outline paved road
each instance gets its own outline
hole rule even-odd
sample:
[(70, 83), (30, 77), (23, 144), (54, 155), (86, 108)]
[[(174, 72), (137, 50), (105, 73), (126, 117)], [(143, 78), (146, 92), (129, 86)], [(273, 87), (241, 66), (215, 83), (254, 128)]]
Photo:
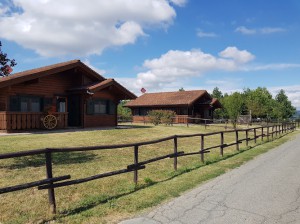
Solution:
[(244, 165), (225, 174), (159, 207), (144, 216), (121, 222), (121, 224), (157, 224), (161, 223), (165, 224), (169, 223), (176, 224), (198, 224), (202, 223), (209, 224), (213, 223), (232, 224), (238, 223), (247, 224), (271, 224), (300, 223), (300, 134), (296, 139), (288, 142), (273, 150), (260, 156)]

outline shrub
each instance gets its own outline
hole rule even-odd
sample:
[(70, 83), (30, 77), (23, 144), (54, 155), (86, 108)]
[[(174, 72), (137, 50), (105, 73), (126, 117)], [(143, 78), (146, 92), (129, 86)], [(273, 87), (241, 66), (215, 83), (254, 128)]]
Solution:
[(151, 110), (153, 111), (149, 111), (148, 114), (149, 117), (152, 124), (157, 125), (162, 123), (163, 124), (170, 125), (172, 122), (173, 117), (177, 114), (173, 111), (167, 110)]
[(164, 110), (163, 113), (163, 115), (161, 119), (161, 123), (168, 125), (171, 125), (174, 117), (176, 116), (176, 113), (173, 111), (168, 110)]
[(163, 115), (162, 110), (152, 110), (148, 112), (148, 115), (151, 123), (154, 123), (152, 124), (157, 125), (161, 123), (161, 119)]

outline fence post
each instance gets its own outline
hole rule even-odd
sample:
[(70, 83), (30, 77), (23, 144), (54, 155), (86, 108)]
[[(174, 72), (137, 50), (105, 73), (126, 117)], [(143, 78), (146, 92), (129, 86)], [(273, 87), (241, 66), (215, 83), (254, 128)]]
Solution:
[[(45, 153), (46, 165), (46, 179), (53, 178), (52, 166), (52, 162), (51, 151), (49, 151)], [(56, 204), (54, 188), (49, 188), (48, 191), (48, 198), (50, 207), (50, 211), (52, 214), (56, 214)], [(54, 183), (52, 182), (50, 182), (50, 185)]]
[(281, 135), (281, 125), (279, 123), (278, 128), (278, 135)]
[(256, 128), (254, 128), (253, 132), (254, 130), (254, 142), (256, 145), (257, 141)]
[(261, 127), (261, 140), (263, 143), (264, 137), (264, 127)]
[(239, 141), (238, 143), (239, 139), (238, 130), (235, 131), (236, 139), (236, 150), (239, 151)]
[(246, 130), (246, 145), (248, 148), (248, 141), (249, 143), (248, 138), (248, 130)]
[(219, 133), (221, 134), (220, 138), (221, 136), (220, 143), (220, 154), (223, 158), (223, 153), (224, 145), (223, 147), (224, 141), (224, 132)]
[(138, 145), (135, 145), (134, 148), (134, 163), (136, 166), (135, 165), (134, 176), (134, 182), (137, 186), (138, 180), (138, 171), (137, 167), (138, 161)]
[(204, 163), (204, 135), (201, 135), (201, 144), (200, 142), (201, 146), (200, 150), (201, 154), (200, 153), (201, 156), (201, 162)]
[(272, 142), (274, 138), (274, 124), (272, 127)]
[(269, 126), (267, 126), (267, 140), (269, 143)]
[(176, 172), (177, 168), (177, 151), (178, 153), (177, 144), (177, 137), (175, 134), (174, 139), (174, 155), (175, 153), (174, 160), (174, 169)]

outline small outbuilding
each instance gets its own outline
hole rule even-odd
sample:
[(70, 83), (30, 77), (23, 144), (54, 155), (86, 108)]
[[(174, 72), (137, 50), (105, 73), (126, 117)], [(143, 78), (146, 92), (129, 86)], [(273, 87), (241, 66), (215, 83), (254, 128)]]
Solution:
[(117, 126), (117, 105), (120, 100), (136, 99), (135, 95), (113, 79), (107, 79), (102, 76), (79, 60), (74, 60), (17, 73), (6, 77), (0, 78), (0, 130), (4, 131), (59, 128), (78, 127), (83, 128), (90, 127), (113, 126)]
[[(174, 119), (174, 123), (192, 123), (201, 121), (201, 119), (213, 119), (213, 113), (215, 109), (223, 107), (217, 99), (211, 97), (209, 93), (205, 90), (193, 90), (191, 91), (162, 92), (156, 93), (146, 93), (135, 99), (127, 103), (125, 106), (130, 108), (132, 110), (133, 118), (133, 122), (145, 122), (149, 121), (148, 112), (152, 110), (170, 110), (175, 112), (176, 116)], [(192, 119), (197, 118), (199, 119)]]

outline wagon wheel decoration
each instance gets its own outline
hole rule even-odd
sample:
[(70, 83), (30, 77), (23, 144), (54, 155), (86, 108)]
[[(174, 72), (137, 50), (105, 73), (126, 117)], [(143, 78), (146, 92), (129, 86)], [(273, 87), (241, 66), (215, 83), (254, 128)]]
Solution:
[(54, 129), (57, 125), (57, 118), (53, 115), (48, 115), (44, 117), (43, 122), (44, 127), (48, 129)]

